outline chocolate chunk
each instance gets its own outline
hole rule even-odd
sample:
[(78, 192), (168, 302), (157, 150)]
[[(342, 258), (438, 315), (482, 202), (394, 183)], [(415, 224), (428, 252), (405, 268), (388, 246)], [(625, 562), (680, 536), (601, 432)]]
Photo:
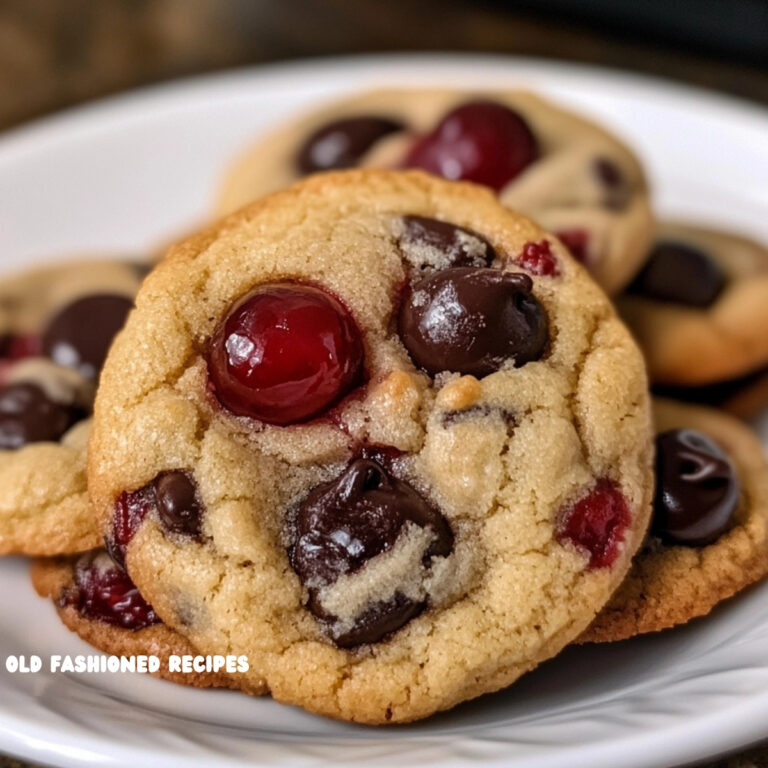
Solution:
[(716, 299), (726, 284), (725, 276), (717, 264), (708, 256), (698, 249), (687, 244), (671, 241), (661, 241), (656, 244), (644, 266), (628, 289), (629, 292), (645, 296), (652, 299), (702, 308), (710, 306)]
[(411, 263), (416, 269), (423, 270), (427, 268), (438, 269), (448, 267), (466, 266), (489, 267), (496, 257), (495, 250), (486, 238), (474, 231), (432, 218), (412, 215), (402, 217), (403, 231), (399, 243)]
[(98, 376), (114, 337), (122, 327), (132, 306), (132, 301), (123, 295), (109, 294), (94, 294), (76, 300), (62, 309), (50, 322), (43, 336), (43, 352), (57, 364), (77, 370), (87, 379), (95, 380)]
[(668, 431), (657, 436), (656, 481), (657, 485), (654, 504), (653, 533), (669, 543), (691, 546), (704, 546), (713, 542), (735, 525), (735, 514), (739, 503), (740, 487), (733, 465), (722, 449), (704, 434), (690, 429)]
[[(335, 618), (323, 610), (319, 597), (321, 588), (334, 584), (341, 575), (355, 573), (373, 558), (391, 549), (409, 523), (432, 530), (433, 538), (424, 555), (423, 562), (428, 567), (432, 557), (449, 555), (453, 546), (453, 534), (445, 518), (409, 485), (393, 476), (378, 462), (368, 459), (355, 459), (338, 478), (313, 489), (299, 507), (296, 524), (297, 540), (291, 551), (292, 566), (310, 593), (309, 609), (320, 619), (332, 625)], [(424, 605), (396, 592), (394, 597), (373, 601), (369, 608), (355, 618), (354, 627), (334, 635), (334, 640), (345, 647), (363, 642), (376, 642), (389, 633), (401, 627), (422, 609)]]
[(516, 368), (541, 357), (548, 343), (548, 320), (544, 308), (531, 293), (533, 284), (529, 275), (480, 268), (455, 268), (442, 271), (418, 281), (405, 296), (399, 315), (399, 331), (402, 341), (418, 366), (433, 375), (445, 370), (482, 377), (496, 371), (507, 361), (513, 361)]
[(629, 201), (630, 195), (630, 188), (622, 172), (613, 160), (603, 157), (597, 157), (593, 164), (594, 172), (605, 192), (604, 203), (607, 207), (617, 210), (625, 208)]
[[(351, 629), (333, 634), (334, 643), (340, 648), (350, 648), (363, 644), (369, 644), (378, 642), (387, 635), (401, 628), (424, 610), (424, 603), (412, 600), (398, 592), (392, 600), (375, 603), (356, 619)], [(309, 607), (317, 617), (332, 621), (334, 617), (329, 617), (323, 610), (316, 598), (310, 600)]]
[(198, 497), (196, 485), (192, 479), (186, 472), (178, 470), (161, 473), (154, 481), (158, 515), (165, 527), (172, 532), (197, 538), (200, 534), (202, 519), (202, 505)]
[(356, 165), (362, 156), (380, 139), (389, 134), (403, 130), (405, 126), (398, 121), (374, 116), (360, 116), (336, 120), (321, 127), (309, 137), (299, 151), (296, 162), (299, 170), (303, 175), (320, 171), (352, 167)]
[(0, 449), (10, 450), (20, 448), (30, 443), (59, 440), (68, 429), (85, 415), (78, 409), (53, 401), (41, 387), (31, 382), (12, 383), (0, 389)]

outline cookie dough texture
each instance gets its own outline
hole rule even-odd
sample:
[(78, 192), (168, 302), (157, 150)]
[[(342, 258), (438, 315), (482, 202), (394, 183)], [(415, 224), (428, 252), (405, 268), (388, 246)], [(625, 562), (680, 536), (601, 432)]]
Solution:
[[(135, 311), (113, 347), (101, 378), (89, 466), (89, 488), (105, 533), (118, 495), (144, 486), (164, 469), (185, 468), (194, 476), (205, 508), (202, 542), (166, 535), (152, 512), (126, 550), (129, 574), (163, 619), (205, 652), (247, 654), (255, 684), (264, 679), (275, 698), (328, 716), (367, 723), (411, 721), (508, 685), (584, 631), (621, 580), (648, 524), (651, 489), (651, 425), (642, 357), (602, 292), (556, 240), (551, 245), (562, 271), (561, 277), (534, 277), (534, 293), (549, 315), (551, 345), (543, 359), (517, 368), (509, 366), (479, 380), (445, 373), (432, 380), (415, 368), (393, 328), (393, 313), (407, 274), (395, 233), (404, 214), (439, 218), (483, 234), (502, 257), (502, 269), (518, 270), (512, 262), (525, 243), (548, 237), (537, 225), (498, 204), (493, 194), (477, 186), (443, 181), (417, 172), (356, 171), (320, 175), (256, 203), (175, 247), (142, 287)], [(396, 471), (437, 506), (451, 525), (456, 543), (434, 605), (384, 641), (345, 651), (334, 646), (304, 604), (303, 589), (289, 563), (290, 511), (316, 485), (337, 476), (366, 441), (404, 450)], [(368, 384), (337, 407), (332, 419), (279, 428), (231, 416), (207, 393), (206, 349), (214, 329), (238, 299), (260, 284), (281, 280), (310, 281), (338, 295), (350, 310), (364, 335)], [(587, 554), (557, 540), (556, 527), (561, 508), (585, 495), (603, 476), (612, 479), (624, 494), (633, 519), (619, 556), (612, 568), (589, 570)]]
[(768, 574), (768, 467), (762, 445), (746, 426), (731, 417), (714, 410), (686, 405), (668, 400), (658, 399), (653, 403), (657, 432), (685, 428), (696, 429), (713, 438), (729, 455), (735, 466), (742, 488), (742, 497), (738, 513), (738, 524), (714, 543), (702, 548), (666, 545), (652, 536), (638, 554), (627, 578), (584, 635), (580, 638), (581, 642), (609, 642), (668, 628), (707, 614), (718, 604)]
[(74, 570), (77, 557), (58, 557), (35, 560), (32, 565), (31, 575), (34, 588), (41, 597), (53, 599), (59, 618), (65, 626), (89, 644), (111, 655), (123, 656), (154, 655), (160, 658), (160, 667), (155, 676), (176, 683), (200, 688), (235, 687), (234, 677), (211, 673), (173, 673), (168, 671), (168, 660), (171, 655), (198, 655), (197, 650), (183, 637), (162, 623), (138, 630), (124, 629), (84, 616), (73, 605), (62, 605), (59, 601), (63, 593), (74, 586)]
[(617, 300), (619, 312), (634, 334), (646, 357), (650, 379), (654, 383), (684, 386), (698, 386), (740, 377), (768, 365), (768, 300), (768, 249), (756, 242), (733, 234), (673, 223), (665, 223), (659, 227), (657, 239), (689, 244), (703, 251), (720, 267), (726, 278), (726, 285), (713, 304), (705, 308), (696, 308), (670, 302), (663, 302), (637, 294), (626, 293)]
[[(505, 105), (520, 113), (533, 131), (539, 145), (540, 157), (499, 192), (502, 203), (535, 219), (544, 228), (552, 232), (572, 229), (587, 231), (589, 239), (587, 265), (597, 282), (611, 295), (619, 291), (633, 276), (650, 246), (653, 230), (648, 190), (642, 168), (632, 152), (613, 135), (589, 121), (525, 91), (472, 91), (412, 89), (364, 92), (320, 108), (284, 124), (262, 138), (236, 160), (222, 182), (216, 205), (217, 214), (226, 213), (297, 180), (296, 155), (307, 138), (317, 129), (333, 120), (362, 115), (378, 116), (403, 122), (407, 129), (381, 139), (361, 158), (361, 167), (397, 168), (416, 137), (430, 132), (450, 109), (471, 99), (489, 99)], [(606, 198), (606, 190), (594, 168), (598, 159), (608, 160), (620, 173), (626, 186), (620, 204)]]
[[(0, 555), (17, 553), (44, 556), (80, 552), (99, 546), (101, 538), (88, 502), (86, 480), (86, 450), (91, 420), (76, 423), (58, 442), (33, 443), (16, 450), (0, 450)], [(70, 260), (61, 264), (40, 268), (0, 280), (0, 334), (39, 335), (59, 310), (82, 295), (108, 292), (133, 296), (141, 283), (141, 274), (135, 265), (104, 259)], [(95, 387), (73, 370), (56, 365), (46, 358), (35, 357), (7, 364), (2, 373), (2, 383), (35, 382), (59, 402), (75, 402), (85, 410), (90, 410)]]

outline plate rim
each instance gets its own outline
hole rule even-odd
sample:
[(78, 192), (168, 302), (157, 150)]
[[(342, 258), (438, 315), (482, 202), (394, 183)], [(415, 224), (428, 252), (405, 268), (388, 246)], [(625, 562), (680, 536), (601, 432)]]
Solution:
[[(0, 165), (21, 152), (34, 151), (90, 129), (97, 132), (122, 121), (136, 109), (161, 108), (176, 109), (194, 96), (218, 95), (223, 98), (245, 85), (278, 88), (300, 75), (313, 81), (351, 67), (364, 69), (368, 73), (387, 68), (387, 77), (396, 78), (391, 68), (432, 67), (435, 78), (442, 71), (473, 66), (509, 69), (509, 74), (523, 79), (526, 75), (596, 80), (607, 86), (628, 85), (661, 92), (686, 104), (715, 106), (759, 127), (768, 125), (768, 106), (698, 86), (631, 71), (551, 59), (494, 54), (444, 53), (391, 53), (308, 58), (191, 76), (125, 91), (41, 117), (0, 133)], [(721, 710), (654, 732), (656, 750), (665, 745), (666, 752), (657, 751), (654, 760), (665, 756), (678, 764), (720, 755), (763, 739), (768, 728), (768, 691)], [(73, 742), (66, 740), (66, 729), (56, 731), (59, 742), (40, 735), (22, 714), (4, 712), (0, 703), (0, 747), (29, 760), (75, 768), (97, 762), (63, 757), (60, 750)], [(92, 732), (92, 742), (113, 747), (113, 754), (100, 754), (101, 765), (122, 765), (125, 758), (156, 760), (162, 757), (164, 766), (210, 766), (207, 751), (198, 756), (178, 755), (155, 749), (145, 752), (135, 743), (105, 741), (104, 735)], [(616, 751), (647, 744), (648, 735), (640, 733), (590, 744), (577, 750), (596, 768), (614, 768), (639, 764), (623, 761)], [(554, 755), (526, 758), (516, 766), (536, 768), (548, 768), (573, 751), (570, 747)], [(226, 755), (220, 765), (259, 765), (254, 761), (243, 762), (234, 755)], [(436, 736), (417, 736), (407, 740), (413, 744), (447, 737), (444, 733)], [(509, 765), (508, 758), (484, 759), (484, 765)], [(450, 763), (454, 765), (473, 765), (475, 761)], [(470, 734), (464, 731), (457, 738), (466, 740)]]

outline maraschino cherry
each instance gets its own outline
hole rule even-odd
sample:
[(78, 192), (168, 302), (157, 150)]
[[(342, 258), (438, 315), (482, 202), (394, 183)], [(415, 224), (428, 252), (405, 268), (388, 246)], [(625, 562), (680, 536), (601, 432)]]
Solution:
[(215, 331), (210, 347), (209, 374), (215, 396), (224, 407), (237, 414), (277, 425), (285, 425), (306, 421), (331, 407), (361, 380), (364, 353), (361, 335), (350, 313), (339, 300), (322, 289), (307, 284), (281, 283), (259, 286), (235, 306)]
[(517, 112), (497, 102), (476, 100), (462, 104), (447, 113), (433, 131), (416, 141), (405, 158), (404, 167), (417, 168), (451, 180), (467, 180), (500, 190), (538, 157), (537, 142), (529, 126)]

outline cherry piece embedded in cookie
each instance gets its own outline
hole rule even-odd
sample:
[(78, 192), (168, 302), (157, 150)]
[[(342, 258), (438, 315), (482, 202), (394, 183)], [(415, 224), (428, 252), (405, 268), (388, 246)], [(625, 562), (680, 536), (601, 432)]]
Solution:
[(489, 267), (496, 258), (495, 250), (485, 237), (472, 230), (439, 220), (421, 216), (411, 215), (402, 217), (403, 231), (399, 239), (399, 244), (411, 266), (420, 271), (433, 270), (462, 266)]
[(533, 282), (528, 275), (481, 268), (455, 268), (438, 272), (415, 283), (404, 298), (399, 317), (399, 332), (403, 343), (417, 365), (432, 375), (446, 371), (483, 377), (495, 371), (510, 360), (517, 367), (541, 358), (548, 342), (548, 322), (546, 311), (532, 293)]
[(123, 492), (115, 502), (110, 533), (106, 540), (106, 547), (111, 557), (122, 566), (124, 566), (127, 547), (132, 540), (148, 513), (156, 507), (156, 501), (154, 488), (151, 484), (132, 492)]
[(524, 245), (521, 254), (515, 259), (515, 263), (535, 275), (557, 277), (560, 273), (558, 261), (552, 252), (550, 242), (546, 240), (542, 240), (538, 242), (529, 242)]
[(156, 512), (162, 526), (169, 532), (193, 538), (199, 538), (202, 526), (203, 505), (198, 495), (196, 483), (189, 473), (183, 470), (171, 470), (161, 473), (150, 483), (135, 491), (122, 493), (115, 503), (110, 534), (106, 541), (107, 550), (113, 559), (121, 565), (125, 565), (126, 548), (149, 513)]
[[(356, 573), (374, 558), (390, 550), (410, 526), (430, 530), (431, 540), (422, 555), (422, 561), (427, 568), (432, 557), (446, 557), (453, 549), (453, 534), (445, 518), (408, 484), (394, 477), (379, 462), (368, 459), (357, 459), (350, 464), (338, 478), (313, 489), (299, 507), (296, 523), (296, 542), (291, 551), (291, 563), (301, 580), (310, 590), (309, 608), (321, 619), (333, 625), (337, 619), (322, 607), (322, 588), (333, 585), (342, 575)], [(340, 631), (332, 631), (335, 643), (343, 647), (375, 642), (403, 625), (424, 608), (423, 603), (415, 602), (399, 592), (382, 598), (376, 594), (376, 584), (371, 584), (369, 605)]]
[(695, 247), (684, 243), (672, 241), (663, 241), (656, 244), (644, 266), (628, 289), (629, 292), (638, 294), (652, 299), (702, 308), (710, 306), (717, 298), (725, 286), (726, 280), (721, 268), (707, 254)]
[(122, 328), (134, 303), (126, 296), (115, 294), (95, 294), (80, 298), (63, 308), (50, 322), (43, 335), (43, 352), (57, 364), (77, 370), (87, 379), (96, 380), (100, 372), (114, 337)]
[(656, 438), (656, 490), (652, 531), (668, 543), (692, 546), (705, 546), (712, 543), (735, 525), (740, 495), (740, 485), (733, 465), (723, 450), (707, 436), (690, 428), (664, 432)]
[(214, 393), (220, 403), (235, 414), (254, 418), (271, 424), (284, 425), (305, 421), (327, 410), (359, 383), (363, 370), (364, 349), (360, 332), (348, 310), (333, 296), (314, 286), (299, 284), (269, 284), (257, 288), (237, 304), (215, 331), (210, 347), (208, 370)]
[(518, 113), (501, 104), (489, 101), (474, 101), (460, 105), (448, 113), (431, 133), (416, 141), (405, 158), (404, 167), (419, 168), (447, 179), (473, 181), (500, 190), (539, 157), (537, 142), (527, 123)]
[(84, 416), (79, 409), (56, 402), (49, 397), (42, 387), (32, 382), (19, 382), (0, 387), (0, 449), (9, 450), (18, 449), (30, 443), (59, 440), (69, 428)]
[(625, 498), (616, 485), (608, 479), (601, 478), (588, 494), (564, 510), (558, 525), (558, 540), (567, 541), (589, 554), (589, 568), (607, 568), (614, 563), (620, 553), (626, 530), (633, 520)]
[(385, 136), (404, 130), (404, 124), (391, 119), (373, 116), (360, 116), (336, 120), (317, 129), (305, 142), (300, 149), (296, 159), (299, 171), (304, 175), (320, 171), (353, 167), (374, 144)]
[(559, 230), (555, 234), (567, 248), (574, 259), (583, 264), (587, 263), (588, 259), (588, 250), (590, 237), (589, 233), (586, 229), (578, 228), (571, 228), (569, 229)]
[(129, 630), (137, 630), (160, 623), (160, 619), (151, 607), (142, 596), (125, 571), (112, 561), (105, 552), (84, 554), (78, 561), (75, 567), (75, 588), (66, 592), (62, 600), (63, 604), (75, 605), (80, 613), (85, 617), (97, 620)]
[(196, 484), (189, 474), (180, 470), (172, 470), (159, 475), (154, 481), (157, 509), (160, 520), (169, 531), (193, 537), (198, 537), (201, 531), (202, 517), (202, 503), (198, 497)]

